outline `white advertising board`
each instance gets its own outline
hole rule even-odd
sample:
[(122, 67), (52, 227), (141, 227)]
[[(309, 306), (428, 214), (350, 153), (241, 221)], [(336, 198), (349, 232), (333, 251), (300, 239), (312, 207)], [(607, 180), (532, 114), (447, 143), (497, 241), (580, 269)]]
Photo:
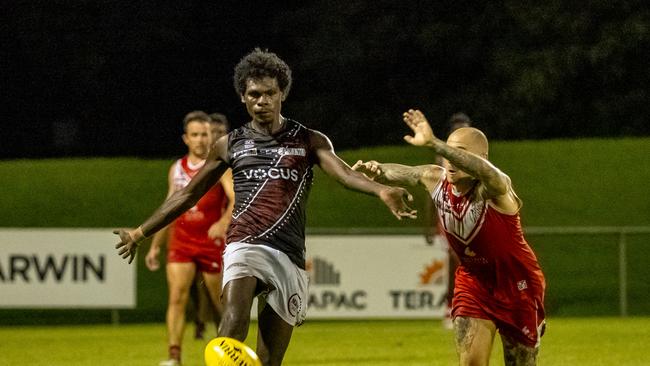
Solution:
[(308, 311), (308, 318), (443, 318), (446, 309), (447, 273), (447, 251), (440, 245), (428, 245), (423, 236), (413, 235), (391, 236), (357, 236), (313, 235), (306, 238), (307, 256), (307, 267), (310, 277), (310, 295)]
[(112, 234), (110, 229), (0, 229), (0, 307), (17, 308), (134, 308), (136, 304), (136, 263), (130, 265), (118, 255), (114, 247), (118, 240), (116, 235)]

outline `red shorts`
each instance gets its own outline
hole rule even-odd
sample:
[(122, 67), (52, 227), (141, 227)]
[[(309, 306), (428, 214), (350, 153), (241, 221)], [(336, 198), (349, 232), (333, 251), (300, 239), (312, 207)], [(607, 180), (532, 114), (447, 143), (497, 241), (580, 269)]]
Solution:
[(457, 275), (452, 306), (452, 317), (460, 316), (474, 318), (485, 319), (494, 322), (500, 334), (529, 347), (538, 347), (545, 328), (545, 314), (543, 304), (543, 288), (530, 288), (528, 293), (520, 293), (516, 296), (512, 296), (506, 301), (502, 299), (498, 300), (490, 296), (485, 289), (477, 287), (477, 281), (466, 275), (460, 275), (457, 271)]
[(180, 244), (171, 245), (167, 253), (167, 263), (196, 263), (197, 271), (209, 273), (221, 273), (223, 265), (223, 251), (224, 249), (223, 240), (218, 243), (210, 243), (206, 245), (178, 245)]

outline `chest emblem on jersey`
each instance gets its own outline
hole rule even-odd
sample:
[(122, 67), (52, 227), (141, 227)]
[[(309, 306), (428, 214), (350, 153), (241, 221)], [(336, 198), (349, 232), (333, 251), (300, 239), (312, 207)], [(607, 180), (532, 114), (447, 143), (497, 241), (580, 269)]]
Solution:
[(517, 282), (517, 287), (519, 291), (522, 291), (528, 288), (528, 286), (526, 280), (521, 280)]
[[(458, 202), (453, 202), (446, 192), (440, 192), (437, 201), (438, 210), (441, 221), (445, 230), (452, 235), (465, 244), (468, 244), (480, 230), (484, 221), (487, 210), (487, 204), (484, 200), (472, 201), (464, 196), (456, 201)], [(477, 255), (467, 248), (466, 255), (472, 256)]]
[(472, 257), (476, 256), (476, 253), (472, 251), (469, 247), (465, 247), (464, 255), (465, 254), (467, 256)]

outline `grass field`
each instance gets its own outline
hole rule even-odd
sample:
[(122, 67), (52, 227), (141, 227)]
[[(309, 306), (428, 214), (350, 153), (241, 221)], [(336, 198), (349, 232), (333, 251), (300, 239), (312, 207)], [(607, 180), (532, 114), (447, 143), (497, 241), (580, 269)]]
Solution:
[[(374, 365), (453, 365), (457, 363), (451, 331), (443, 330), (439, 320), (417, 321), (310, 322), (296, 329), (283, 365), (369, 366)], [(155, 365), (166, 356), (164, 324), (145, 325), (52, 327), (0, 327), (0, 365), (69, 366), (138, 366)], [(612, 365), (641, 366), (650, 364), (650, 354), (646, 351), (650, 340), (650, 318), (552, 318), (548, 320), (547, 334), (543, 337), (539, 365)], [(189, 329), (184, 346), (184, 366), (202, 366), (203, 348), (207, 341), (196, 341), (190, 338)], [(500, 341), (496, 340), (491, 365), (503, 364)], [(247, 343), (254, 347), (255, 331), (252, 327)]]

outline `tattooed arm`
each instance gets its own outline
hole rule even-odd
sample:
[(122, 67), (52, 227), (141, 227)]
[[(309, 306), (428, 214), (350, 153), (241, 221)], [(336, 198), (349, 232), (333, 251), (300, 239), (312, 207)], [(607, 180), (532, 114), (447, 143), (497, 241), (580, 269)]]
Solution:
[(508, 177), (483, 157), (477, 155), (466, 150), (468, 147), (460, 148), (451, 146), (434, 136), (431, 128), (425, 116), (419, 110), (410, 110), (404, 114), (404, 122), (414, 131), (414, 136), (404, 136), (405, 140), (411, 144), (417, 146), (425, 146), (433, 148), (435, 152), (450, 161), (451, 163), (477, 179), (481, 181), (487, 190), (488, 195), (492, 197), (500, 195), (506, 194), (510, 186), (510, 181)]
[(435, 152), (448, 160), (451, 164), (480, 181), (482, 194), (484, 198), (492, 200), (496, 207), (507, 213), (514, 213), (520, 208), (521, 202), (512, 189), (510, 178), (487, 160), (487, 140), (484, 141), (485, 147), (484, 157), (467, 150), (482, 150), (476, 148), (477, 144), (472, 138), (461, 139), (455, 146), (451, 146), (435, 136), (425, 116), (418, 110), (410, 110), (404, 113), (404, 122), (414, 131), (414, 136), (405, 136), (404, 139), (409, 143), (416, 146), (424, 146), (432, 148)]
[(381, 163), (374, 161), (363, 162), (359, 159), (351, 169), (362, 172), (375, 181), (389, 185), (414, 186), (422, 185), (427, 191), (432, 192), (435, 187), (443, 177), (444, 171), (442, 167), (435, 165), (408, 166), (399, 164), (389, 163)]

